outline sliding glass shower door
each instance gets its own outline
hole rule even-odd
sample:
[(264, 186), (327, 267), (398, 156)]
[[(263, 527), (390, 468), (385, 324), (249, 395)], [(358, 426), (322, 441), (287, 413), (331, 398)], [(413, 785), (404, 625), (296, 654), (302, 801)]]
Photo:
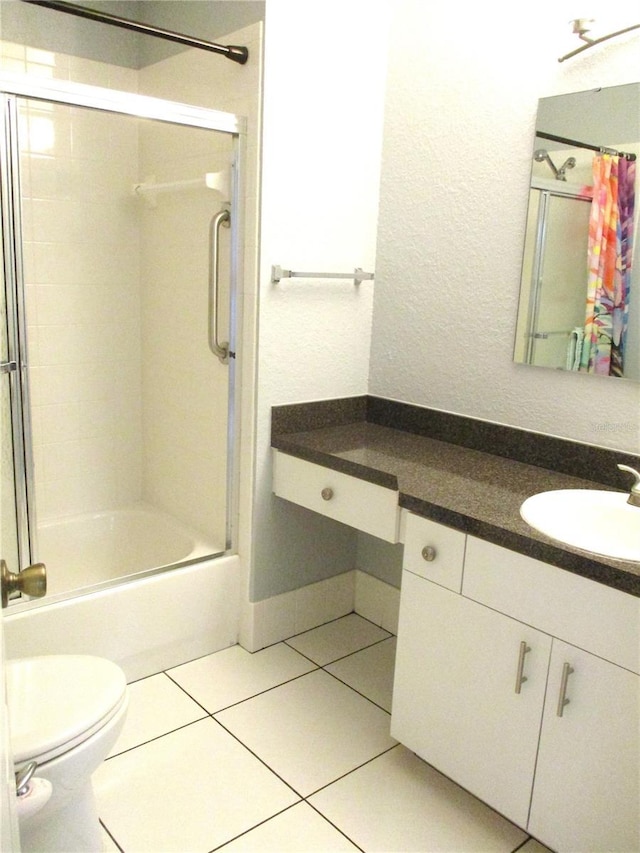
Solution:
[[(12, 202), (4, 212), (13, 243), (4, 247), (8, 305), (24, 304), (7, 326), (15, 329), (16, 368), (13, 387), (23, 386), (22, 407), (13, 410), (13, 436), (25, 446), (22, 456), (11, 454), (18, 469), (17, 526), (21, 530), (20, 569), (37, 560), (47, 563), (50, 595), (63, 594), (223, 552), (230, 546), (229, 486), (233, 478), (229, 460), (233, 402), (235, 330), (235, 282), (238, 274), (237, 191), (238, 133), (233, 130), (234, 117), (143, 98), (101, 92), (95, 106), (88, 88), (80, 99), (8, 96), (5, 115), (7, 146), (4, 187)], [(213, 339), (231, 343), (231, 357), (219, 359), (210, 346)]]
[(587, 248), (590, 199), (579, 195), (562, 194), (533, 188), (530, 201), (530, 225), (536, 229), (534, 237), (528, 243), (534, 247), (531, 258), (529, 316), (527, 332), (526, 362), (537, 366), (570, 369), (576, 355), (570, 352), (571, 336), (574, 329), (583, 327), (585, 319), (587, 284)]

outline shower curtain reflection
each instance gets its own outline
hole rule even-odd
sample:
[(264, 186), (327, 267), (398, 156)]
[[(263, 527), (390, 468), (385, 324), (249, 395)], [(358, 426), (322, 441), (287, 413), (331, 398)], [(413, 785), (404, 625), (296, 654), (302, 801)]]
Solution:
[(635, 161), (629, 161), (624, 157), (598, 153), (593, 160), (593, 196), (589, 224), (589, 266), (584, 343), (581, 368), (587, 372), (622, 377), (624, 373), (624, 353), (627, 334), (630, 291), (630, 275), (633, 246)]
[[(208, 349), (208, 227), (211, 216), (230, 200), (205, 186), (151, 198), (139, 197), (133, 187), (142, 182), (180, 182), (232, 168), (234, 144), (232, 134), (22, 97), (18, 99), (20, 164), (20, 197), (35, 501), (38, 524), (31, 532), (31, 553), (20, 555), (21, 567), (36, 560), (47, 563), (51, 593), (75, 591), (110, 579), (224, 552), (226, 545), (227, 426), (230, 372)], [(167, 550), (140, 551), (135, 567), (122, 554), (132, 550), (133, 525), (121, 526), (123, 511), (133, 518), (142, 511), (173, 525), (198, 545), (198, 551), (174, 549), (169, 536)], [(230, 299), (229, 236), (225, 234), (220, 277), (224, 305)], [(107, 546), (112, 556), (109, 577), (97, 573), (90, 556), (93, 550), (97, 566)], [(51, 528), (64, 530), (64, 549), (47, 550)], [(111, 529), (114, 542), (106, 546), (103, 533)], [(221, 321), (228, 328), (228, 309)], [(90, 530), (102, 531), (93, 541)]]

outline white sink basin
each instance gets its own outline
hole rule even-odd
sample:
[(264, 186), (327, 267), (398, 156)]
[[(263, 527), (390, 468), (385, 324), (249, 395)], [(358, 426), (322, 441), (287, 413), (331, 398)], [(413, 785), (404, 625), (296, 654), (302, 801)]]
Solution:
[(536, 494), (523, 502), (520, 509), (521, 517), (534, 529), (557, 541), (597, 555), (628, 561), (640, 561), (640, 508), (627, 504), (628, 493), (583, 489), (550, 491)]

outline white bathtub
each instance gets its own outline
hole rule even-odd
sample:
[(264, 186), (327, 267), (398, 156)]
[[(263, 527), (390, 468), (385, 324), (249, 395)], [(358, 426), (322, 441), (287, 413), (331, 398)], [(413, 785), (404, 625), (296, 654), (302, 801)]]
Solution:
[[(172, 519), (145, 508), (86, 517), (84, 527), (74, 521), (49, 525), (39, 530), (41, 554), (46, 556), (49, 592), (44, 599), (15, 605), (4, 611), (5, 652), (8, 658), (42, 654), (85, 653), (104, 656), (120, 664), (131, 681), (237, 643), (239, 619), (240, 561), (236, 555), (209, 557), (212, 548)], [(191, 564), (155, 572), (160, 558), (161, 564), (194, 560)], [(64, 554), (64, 543), (72, 537), (76, 557)], [(89, 544), (88, 527), (92, 525), (100, 545)], [(162, 545), (168, 546), (169, 551), (156, 550)], [(79, 578), (84, 592), (77, 592)]]
[(171, 516), (144, 504), (111, 511), (81, 515), (47, 522), (37, 527), (38, 556), (47, 564), (48, 597), (50, 601), (60, 595), (158, 568), (222, 553), (224, 548), (206, 541), (196, 532), (188, 528)]

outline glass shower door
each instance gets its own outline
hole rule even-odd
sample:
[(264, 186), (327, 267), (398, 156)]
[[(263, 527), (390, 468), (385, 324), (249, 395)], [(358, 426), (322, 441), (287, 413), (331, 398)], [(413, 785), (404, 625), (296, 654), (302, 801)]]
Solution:
[[(0, 557), (5, 560), (11, 571), (16, 571), (20, 565), (16, 500), (16, 485), (11, 400), (11, 388), (12, 376), (16, 366), (9, 351), (6, 318), (6, 303), (4, 285), (0, 289), (0, 305), (3, 321), (0, 325)], [(0, 262), (0, 276), (4, 265)]]
[[(27, 436), (33, 461), (25, 479), (33, 481), (34, 494), (27, 496), (36, 520), (30, 533), (32, 554), (20, 564), (35, 560), (47, 563), (50, 595), (65, 594), (224, 552), (228, 547), (229, 413), (232, 403), (233, 368), (219, 360), (209, 349), (211, 310), (218, 307), (217, 329), (222, 340), (233, 340), (234, 228), (211, 235), (210, 221), (231, 202), (237, 140), (231, 133), (32, 97), (16, 98), (19, 210), (13, 212), (18, 223), (25, 311), (19, 336), (28, 382)], [(217, 271), (220, 284), (218, 306), (210, 302), (211, 277)], [(219, 239), (217, 270), (212, 270), (210, 236)]]
[(559, 195), (546, 191), (538, 193), (538, 237), (533, 265), (529, 323), (528, 363), (539, 366), (573, 369), (568, 365), (570, 338), (573, 330), (584, 326), (587, 289), (587, 248), (590, 201), (584, 198)]

